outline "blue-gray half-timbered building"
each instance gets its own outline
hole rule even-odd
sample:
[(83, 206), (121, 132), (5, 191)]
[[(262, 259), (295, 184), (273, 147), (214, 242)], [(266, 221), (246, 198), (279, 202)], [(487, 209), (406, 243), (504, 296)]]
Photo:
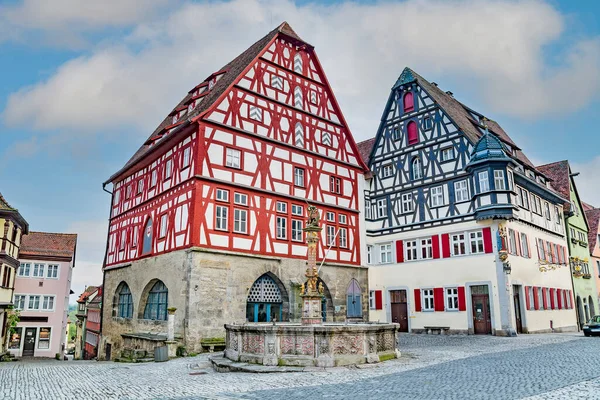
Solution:
[(432, 332), (442, 331), (504, 335), (555, 330), (573, 330), (576, 326), (561, 204), (565, 201), (551, 186), (550, 180), (541, 174), (499, 125), (455, 99), (451, 92), (445, 92), (406, 67), (392, 88), (375, 138), (360, 143), (359, 148), (372, 174), (366, 185), (365, 208), (370, 290), (370, 319), (400, 323), (401, 331)]

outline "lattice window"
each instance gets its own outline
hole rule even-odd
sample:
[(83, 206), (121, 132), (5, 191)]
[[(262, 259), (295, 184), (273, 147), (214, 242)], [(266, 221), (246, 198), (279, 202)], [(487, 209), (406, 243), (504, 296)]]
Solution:
[(256, 281), (255, 281), (250, 290), (248, 296), (248, 302), (257, 303), (265, 302), (268, 303), (281, 303), (282, 301), (281, 293), (278, 286), (273, 279), (268, 276), (262, 276)]

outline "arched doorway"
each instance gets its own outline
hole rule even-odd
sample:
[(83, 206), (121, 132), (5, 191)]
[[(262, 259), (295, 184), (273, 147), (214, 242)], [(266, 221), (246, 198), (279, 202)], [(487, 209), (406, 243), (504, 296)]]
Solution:
[(246, 319), (250, 322), (259, 322), (286, 321), (288, 318), (288, 313), (289, 305), (287, 293), (281, 281), (273, 274), (267, 273), (258, 278), (253, 284), (248, 294), (246, 313)]
[(576, 302), (579, 319), (579, 323), (580, 329), (585, 323), (585, 314), (582, 302), (580, 296), (577, 296)]
[(588, 301), (590, 312), (590, 317), (592, 317), (596, 315), (595, 308), (593, 301), (592, 296), (589, 296)]

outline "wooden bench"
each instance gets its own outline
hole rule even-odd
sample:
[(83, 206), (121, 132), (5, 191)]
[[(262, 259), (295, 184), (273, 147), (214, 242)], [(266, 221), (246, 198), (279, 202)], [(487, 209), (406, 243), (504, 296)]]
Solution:
[(427, 334), (431, 334), (434, 332), (440, 332), (437, 334), (443, 334), (451, 328), (449, 327), (431, 326), (424, 326), (424, 329), (427, 330)]
[(210, 352), (214, 352), (216, 348), (218, 350), (216, 351), (221, 351), (225, 350), (226, 345), (225, 344), (225, 339), (223, 338), (224, 339), (219, 339), (215, 340), (215, 339), (204, 340), (200, 340), (201, 346), (204, 350), (208, 350)]

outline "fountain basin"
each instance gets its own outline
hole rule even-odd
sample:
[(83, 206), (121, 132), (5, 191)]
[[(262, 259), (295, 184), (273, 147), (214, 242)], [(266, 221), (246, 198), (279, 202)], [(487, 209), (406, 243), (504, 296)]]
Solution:
[(249, 323), (245, 324), (226, 324), (226, 342), (225, 357), (234, 361), (260, 364), (268, 366), (307, 366), (328, 367), (378, 362), (399, 357), (400, 353), (397, 348), (397, 334), (399, 325), (394, 323), (355, 323), (343, 324), (327, 323), (316, 325), (304, 325), (297, 323)]

